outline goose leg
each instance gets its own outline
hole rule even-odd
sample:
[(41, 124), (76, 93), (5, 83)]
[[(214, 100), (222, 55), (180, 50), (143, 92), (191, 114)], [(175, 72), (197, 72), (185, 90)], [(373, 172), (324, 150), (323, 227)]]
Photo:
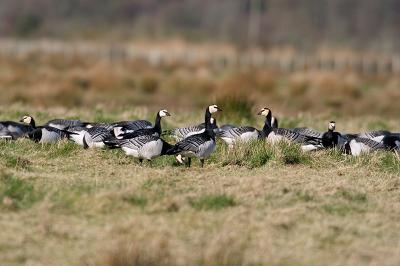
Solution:
[(188, 157), (187, 163), (187, 167), (190, 167), (191, 165), (191, 157)]
[(148, 161), (150, 167), (152, 167), (152, 162), (149, 158), (147, 161)]
[(200, 159), (201, 167), (203, 168), (204, 167), (204, 163), (205, 159), (203, 158), (204, 159)]
[(143, 159), (139, 159), (140, 165), (142, 165), (143, 161)]

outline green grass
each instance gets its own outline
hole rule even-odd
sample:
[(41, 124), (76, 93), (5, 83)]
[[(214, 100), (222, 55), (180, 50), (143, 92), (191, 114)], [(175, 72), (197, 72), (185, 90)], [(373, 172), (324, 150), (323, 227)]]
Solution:
[[(33, 261), (43, 264), (84, 265), (126, 265), (136, 258), (134, 265), (146, 264), (159, 265), (299, 265), (365, 264), (365, 253), (359, 253), (359, 246), (369, 250), (370, 262), (377, 265), (398, 264), (397, 249), (392, 240), (400, 238), (399, 211), (396, 207), (399, 189), (400, 161), (394, 153), (378, 152), (357, 157), (346, 156), (336, 149), (304, 153), (298, 145), (283, 143), (272, 146), (260, 141), (240, 144), (231, 150), (219, 140), (216, 150), (201, 169), (196, 158), (190, 168), (177, 164), (173, 156), (164, 156), (140, 165), (137, 159), (127, 156), (120, 150), (84, 149), (67, 141), (52, 145), (41, 145), (28, 140), (0, 141), (0, 224), (3, 229), (0, 241), (0, 257), (5, 265), (21, 265)], [(129, 109), (102, 114), (78, 109), (65, 113), (69, 117), (84, 117), (89, 120), (97, 118), (117, 120), (121, 117), (136, 117), (137, 111)], [(354, 126), (368, 124), (368, 120), (353, 118), (342, 130), (355, 132)], [(177, 115), (177, 120), (195, 124), (197, 117)], [(50, 112), (38, 114), (42, 122), (52, 116)], [(315, 116), (313, 122), (325, 126), (325, 119)], [(306, 124), (309, 118), (298, 117), (297, 125)], [(169, 126), (174, 127), (176, 120), (171, 117)], [(391, 130), (397, 121), (388, 120)], [(9, 116), (20, 115), (11, 108)], [(251, 120), (243, 120), (243, 124), (251, 124)], [(151, 112), (145, 112), (150, 118)]]
[(197, 210), (218, 210), (237, 205), (233, 197), (225, 195), (207, 195), (200, 198), (194, 199), (189, 199), (189, 202), (192, 207)]
[(28, 208), (32, 206), (37, 202), (42, 199), (44, 193), (36, 189), (29, 182), (15, 177), (4, 173), (2, 173), (0, 177), (0, 202), (2, 203), (1, 207), (13, 210), (18, 210)]

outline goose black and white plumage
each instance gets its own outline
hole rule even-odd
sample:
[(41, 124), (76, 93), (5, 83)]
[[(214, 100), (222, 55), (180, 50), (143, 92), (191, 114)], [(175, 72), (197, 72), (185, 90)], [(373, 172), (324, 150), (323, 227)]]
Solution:
[(84, 148), (101, 148), (105, 147), (105, 141), (109, 140), (114, 137), (110, 130), (100, 127), (93, 127), (88, 129), (87, 129), (83, 135), (83, 139), (82, 140)]
[(180, 155), (188, 158), (188, 166), (190, 167), (192, 157), (196, 157), (200, 159), (201, 167), (205, 166), (204, 165), (204, 160), (209, 157), (214, 150), (216, 146), (215, 137), (215, 133), (211, 125), (211, 115), (222, 110), (216, 105), (211, 105), (206, 109), (205, 116), (205, 131), (198, 134), (192, 135), (180, 141), (173, 146), (173, 148), (168, 151), (169, 154)]
[(377, 142), (371, 139), (357, 137), (349, 140), (345, 143), (345, 150), (346, 154), (350, 154), (354, 156), (360, 156), (358, 155), (369, 153), (378, 150), (384, 150), (385, 148), (384, 144), (381, 142)]
[[(159, 111), (158, 110), (156, 117), (154, 126), (150, 128), (145, 128), (136, 130), (132, 132), (128, 133), (118, 134), (114, 129), (114, 134), (115, 134), (117, 138), (128, 139), (137, 137), (142, 135), (146, 135), (161, 136), (162, 131), (161, 124), (161, 119), (164, 117), (171, 116), (169, 112), (167, 110), (163, 109)], [(122, 126), (122, 131), (127, 132), (127, 130), (123, 127)]]
[(123, 135), (124, 134), (131, 133), (135, 131), (143, 129), (151, 128), (153, 127), (152, 123), (146, 120), (137, 120), (133, 121), (122, 121), (110, 124), (113, 126), (114, 134), (117, 138)]
[[(49, 126), (43, 125), (45, 126), (37, 126), (39, 127), (34, 126), (32, 130), (30, 132), (26, 133), (26, 136), (30, 139), (36, 142), (43, 143), (54, 143), (59, 141), (60, 140), (69, 138), (71, 134), (76, 134), (65, 130), (60, 130), (60, 129)], [(29, 116), (24, 116), (21, 120), (21, 122), (27, 123), (31, 123), (31, 121), (34, 121), (33, 117)]]
[[(169, 133), (172, 137), (179, 141), (193, 135), (199, 134), (205, 131), (205, 123), (200, 123), (202, 124), (197, 125), (179, 128), (172, 129)], [(211, 119), (211, 127), (214, 131), (218, 131), (220, 130), (217, 125), (216, 119), (212, 118)]]
[(334, 121), (330, 121), (328, 125), (328, 131), (322, 134), (321, 141), (323, 147), (326, 148), (333, 148), (337, 147), (338, 149), (343, 150), (345, 145), (351, 138), (356, 138), (348, 135), (343, 135), (335, 130), (336, 128), (336, 122)]
[[(25, 124), (18, 123), (13, 121), (4, 121), (0, 122), (0, 138), (8, 139), (12, 139), (14, 140), (24, 136), (24, 135), (33, 130), (35, 126), (35, 122), (33, 118), (31, 117), (28, 123), (28, 119), (27, 119)], [(20, 122), (23, 122), (23, 118), (22, 118)]]
[(258, 114), (266, 117), (265, 126), (264, 124), (263, 133), (268, 143), (275, 144), (283, 140), (300, 144), (303, 151), (309, 151), (316, 150), (322, 148), (319, 141), (316, 140), (303, 135), (284, 128), (271, 128), (272, 113), (269, 108), (262, 108)]
[(73, 127), (69, 127), (68, 130), (70, 132), (75, 134), (70, 134), (69, 139), (76, 143), (77, 144), (81, 146), (84, 146), (84, 144), (83, 140), (84, 136), (88, 129), (87, 127), (77, 126)]
[[(296, 128), (289, 128), (288, 130), (292, 131), (301, 135), (313, 138), (322, 138), (323, 133), (310, 128), (304, 127), (300, 127)], [(272, 116), (271, 121), (271, 127), (274, 128), (279, 128), (278, 120), (276, 117)]]
[(44, 124), (44, 126), (47, 126), (55, 128), (62, 130), (72, 127), (80, 126), (82, 127), (86, 125), (88, 123), (85, 123), (79, 120), (58, 119), (53, 119)]
[(356, 134), (357, 137), (369, 139), (373, 140), (377, 142), (381, 142), (385, 136), (388, 136), (392, 134), (391, 132), (383, 130), (379, 130), (377, 131), (365, 132)]
[(124, 151), (126, 155), (131, 156), (138, 158), (141, 163), (145, 159), (151, 161), (152, 159), (162, 155), (170, 154), (168, 152), (173, 146), (168, 143), (159, 137), (151, 135), (143, 135), (129, 139), (117, 139), (105, 141), (106, 145), (111, 148), (120, 148)]

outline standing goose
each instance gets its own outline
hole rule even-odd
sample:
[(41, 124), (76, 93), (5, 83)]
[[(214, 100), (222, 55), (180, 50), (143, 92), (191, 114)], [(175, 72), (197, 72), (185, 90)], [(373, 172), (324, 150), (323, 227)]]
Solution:
[[(35, 121), (32, 117), (29, 121), (29, 123), (27, 119), (25, 124), (18, 123), (13, 121), (4, 121), (0, 122), (0, 138), (8, 139), (12, 139), (14, 140), (19, 138), (23, 136), (34, 129), (35, 125)], [(20, 122), (24, 122), (22, 118)]]
[[(65, 130), (60, 130), (60, 129), (49, 126), (43, 125), (45, 126), (38, 126), (40, 127), (33, 126), (33, 129), (29, 132), (27, 134), (28, 138), (36, 142), (43, 143), (54, 143), (62, 139), (69, 138), (70, 134), (76, 134)], [(24, 116), (20, 121), (28, 124), (33, 122), (31, 121), (34, 121), (33, 117), (29, 116)]]
[(162, 131), (161, 124), (161, 119), (164, 117), (171, 116), (169, 112), (167, 110), (163, 109), (159, 111), (158, 110), (156, 117), (154, 127), (148, 128), (139, 129), (134, 131), (130, 133), (126, 133), (120, 134), (114, 130), (114, 134), (118, 137), (116, 138), (128, 139), (136, 137), (143, 135), (148, 135), (161, 136)]
[(188, 158), (188, 165), (190, 168), (191, 162), (191, 158), (195, 157), (199, 158), (201, 163), (201, 167), (203, 167), (205, 158), (208, 158), (215, 149), (216, 145), (215, 138), (215, 133), (211, 125), (211, 115), (216, 112), (223, 111), (216, 105), (210, 105), (205, 112), (205, 131), (201, 133), (190, 136), (175, 144), (168, 152), (168, 154), (181, 155)]

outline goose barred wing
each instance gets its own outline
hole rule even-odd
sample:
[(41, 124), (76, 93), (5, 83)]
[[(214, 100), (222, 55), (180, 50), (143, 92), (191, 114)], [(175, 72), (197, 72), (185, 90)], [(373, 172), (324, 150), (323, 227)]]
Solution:
[(133, 131), (141, 129), (150, 128), (152, 127), (152, 123), (146, 120), (138, 120), (134, 121), (126, 121), (118, 122), (113, 124), (114, 127), (122, 127), (123, 130), (129, 130)]
[(113, 137), (110, 131), (106, 129), (99, 127), (95, 127), (87, 130), (88, 134), (90, 134), (92, 141), (96, 142), (100, 142), (106, 139), (109, 139)]
[(218, 136), (222, 138), (222, 137), (231, 138), (240, 138), (241, 135), (245, 133), (250, 132), (259, 131), (253, 127), (245, 126), (241, 126), (243, 127), (237, 127), (231, 128), (227, 130), (221, 130), (218, 132)]
[(300, 134), (295, 132), (288, 129), (280, 128), (276, 129), (274, 129), (275, 134), (279, 135), (285, 138), (290, 141), (303, 144), (303, 143), (307, 143), (307, 139), (306, 136)]
[(207, 141), (203, 134), (199, 134), (197, 135), (193, 135), (175, 144), (174, 149), (174, 150), (178, 152), (181, 151), (187, 151), (191, 152), (196, 153), (199, 151), (199, 147)]
[(377, 142), (371, 139), (363, 138), (355, 138), (354, 140), (359, 143), (361, 143), (367, 146), (373, 150), (383, 149), (384, 147), (383, 143)]
[(60, 129), (64, 129), (70, 127), (80, 126), (84, 126), (86, 124), (79, 120), (78, 120), (56, 119), (55, 119), (48, 121), (45, 125), (45, 126), (49, 126)]
[(304, 128), (297, 128), (289, 129), (292, 131), (299, 134), (310, 137), (318, 138), (322, 138), (323, 133), (322, 133), (310, 128), (302, 127)]
[(145, 144), (149, 142), (158, 140), (159, 138), (159, 137), (148, 135), (143, 135), (145, 136), (140, 136), (135, 138), (129, 139), (117, 140), (119, 148), (120, 147), (125, 147), (131, 149), (137, 150), (144, 146)]
[(205, 129), (204, 123), (199, 125), (197, 125), (185, 127), (172, 129), (170, 132), (171, 135), (177, 138), (181, 139), (185, 138), (190, 134), (194, 134), (199, 133), (203, 130)]
[(392, 134), (388, 131), (385, 131), (382, 130), (378, 131), (366, 132), (357, 134), (357, 137), (370, 139), (374, 139), (379, 137), (383, 137)]

